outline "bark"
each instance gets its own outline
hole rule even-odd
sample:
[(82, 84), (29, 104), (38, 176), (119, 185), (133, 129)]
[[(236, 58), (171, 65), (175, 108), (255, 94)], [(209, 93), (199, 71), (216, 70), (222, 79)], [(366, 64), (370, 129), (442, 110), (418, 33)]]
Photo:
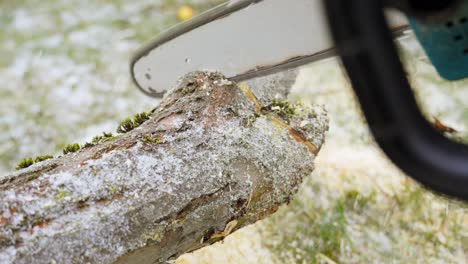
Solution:
[(313, 169), (313, 161), (323, 142), (329, 124), (325, 113), (321, 107), (308, 108), (296, 105), (292, 112), (274, 104), (261, 106), (246, 85), (238, 86), (217, 73), (196, 72), (188, 75), (166, 96), (158, 107), (152, 111), (151, 118), (136, 129), (55, 159), (44, 161), (10, 175), (0, 177), (0, 263), (154, 263), (163, 262), (220, 240), (233, 231), (268, 216), (290, 200), (301, 182)]

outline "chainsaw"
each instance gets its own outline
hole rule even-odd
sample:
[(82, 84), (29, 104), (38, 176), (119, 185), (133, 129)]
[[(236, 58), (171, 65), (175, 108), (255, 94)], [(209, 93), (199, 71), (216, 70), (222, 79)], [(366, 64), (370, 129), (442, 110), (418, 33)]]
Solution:
[(439, 193), (462, 199), (468, 200), (468, 146), (451, 140), (444, 136), (425, 119), (419, 110), (393, 41), (409, 29), (413, 31), (440, 76), (452, 82), (468, 77), (468, 1), (460, 0), (249, 0), (231, 0), (171, 28), (137, 51), (131, 62), (131, 74), (139, 89), (149, 96), (162, 97), (168, 87), (172, 87), (181, 76), (196, 70), (218, 70), (230, 79), (238, 82), (287, 70), (315, 61), (338, 56), (347, 73), (374, 138), (386, 155), (408, 175), (427, 187)]

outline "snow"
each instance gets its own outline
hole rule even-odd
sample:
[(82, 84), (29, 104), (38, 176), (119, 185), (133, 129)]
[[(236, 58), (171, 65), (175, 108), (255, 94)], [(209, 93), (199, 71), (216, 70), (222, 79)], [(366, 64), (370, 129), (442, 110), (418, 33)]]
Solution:
[[(314, 63), (301, 69), (290, 98), (309, 104), (325, 105), (331, 119), (327, 142), (317, 157), (316, 170), (305, 183), (294, 201), (271, 218), (237, 232), (222, 243), (179, 258), (178, 263), (298, 263), (312, 261), (320, 254), (322, 239), (316, 232), (325, 221), (323, 216), (333, 211), (334, 206), (350, 193), (357, 191), (359, 199), (354, 199), (345, 208), (347, 237), (340, 248), (332, 251), (336, 261), (342, 263), (418, 263), (464, 263), (468, 254), (464, 243), (468, 235), (466, 220), (467, 205), (446, 200), (425, 191), (395, 168), (375, 146), (361, 115), (348, 83), (336, 59)], [(0, 4), (0, 131), (0, 175), (10, 171), (21, 158), (49, 153), (60, 154), (62, 146), (71, 142), (85, 142), (104, 131), (114, 131), (121, 118), (153, 108), (158, 102), (139, 93), (129, 80), (128, 61), (131, 52), (175, 21), (173, 16), (175, 5), (160, 11), (161, 1), (42, 1), (40, 5), (21, 3), (10, 4), (6, 1)], [(449, 83), (438, 77), (414, 38), (410, 36), (400, 41), (402, 54), (413, 85), (427, 117), (436, 116), (446, 124), (466, 134), (468, 127), (468, 80)], [(84, 178), (71, 187), (77, 194), (86, 195), (88, 191), (87, 184), (102, 183), (102, 178)], [(151, 169), (155, 161), (141, 156), (141, 160), (128, 160), (123, 164), (130, 169), (137, 162), (143, 162)], [(15, 254), (15, 248), (9, 247), (0, 254), (0, 263), (4, 263)], [(31, 212), (57, 203), (50, 197), (41, 204), (28, 207)], [(60, 190), (60, 182), (70, 181), (69, 175), (50, 175), (56, 182), (55, 189)], [(290, 240), (294, 242), (294, 247), (282, 249)], [(18, 213), (13, 222), (19, 223), (23, 216)], [(123, 184), (117, 176), (111, 184)], [(9, 199), (22, 194), (6, 193)], [(266, 86), (279, 84), (276, 79)], [(293, 258), (281, 259), (282, 253)], [(360, 206), (366, 199), (370, 199), (364, 206)], [(89, 212), (92, 217), (100, 212)]]

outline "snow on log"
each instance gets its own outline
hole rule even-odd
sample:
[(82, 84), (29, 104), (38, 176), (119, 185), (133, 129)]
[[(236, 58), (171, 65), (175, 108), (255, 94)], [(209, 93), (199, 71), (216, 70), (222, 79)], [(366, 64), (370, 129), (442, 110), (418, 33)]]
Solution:
[(314, 167), (313, 161), (323, 142), (329, 123), (322, 107), (309, 108), (276, 100), (261, 106), (246, 85), (236, 85), (218, 73), (196, 72), (185, 76), (151, 114), (151, 118), (133, 130), (89, 145), (76, 152), (39, 163), (10, 175), (0, 177), (0, 263), (160, 263), (221, 240), (235, 230), (259, 220), (275, 212), (279, 206), (289, 202), (304, 177), (309, 176)]

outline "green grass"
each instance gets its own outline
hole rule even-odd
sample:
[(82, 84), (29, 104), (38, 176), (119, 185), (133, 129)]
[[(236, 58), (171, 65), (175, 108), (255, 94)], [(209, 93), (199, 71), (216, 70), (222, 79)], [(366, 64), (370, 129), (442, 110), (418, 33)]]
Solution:
[[(466, 221), (467, 204), (438, 196), (421, 187), (398, 170), (377, 150), (349, 86), (336, 61), (327, 61), (313, 64), (303, 69), (291, 98), (306, 104), (316, 103), (325, 105), (331, 117), (332, 127), (325, 144), (319, 156), (314, 173), (303, 184), (298, 194), (290, 205), (282, 208), (273, 216), (256, 227), (264, 238), (262, 242), (274, 255), (278, 263), (364, 263), (463, 263), (468, 252), (466, 247), (468, 228)], [(463, 117), (467, 107), (452, 98), (460, 96), (458, 91), (467, 91), (468, 85), (466, 81), (451, 84), (437, 79), (433, 70), (420, 76), (413, 75), (413, 84), (427, 117), (437, 116), (457, 127), (468, 126), (468, 119)], [(422, 61), (414, 62), (420, 55), (418, 49), (410, 50), (405, 47), (406, 61), (409, 65), (414, 63), (412, 72), (421, 67)], [(447, 105), (439, 102), (443, 97)], [(434, 88), (426, 92), (427, 87)], [(460, 129), (463, 134), (467, 130)]]
[[(137, 48), (177, 22), (176, 13), (178, 5), (190, 3), (198, 12), (223, 1), (190, 1), (174, 0), (152, 1), (96, 1), (21, 0), (0, 2), (0, 78), (2, 86), (0, 90), (0, 173), (10, 171), (21, 157), (31, 157), (44, 152), (58, 155), (65, 148), (67, 152), (80, 150), (79, 144), (67, 146), (69, 142), (88, 142), (88, 146), (116, 138), (110, 132), (93, 137), (102, 131), (112, 131), (122, 118), (154, 107), (158, 102), (141, 94), (132, 84), (128, 70), (129, 57)], [(262, 263), (324, 263), (327, 259), (340, 263), (463, 263), (468, 255), (468, 228), (466, 221), (467, 204), (436, 196), (405, 177), (375, 150), (375, 144), (366, 126), (350, 86), (335, 60), (306, 66), (302, 71), (291, 99), (306, 104), (325, 104), (332, 120), (332, 129), (318, 159), (314, 173), (306, 179), (295, 199), (273, 216), (252, 227), (262, 236), (261, 247), (268, 250), (271, 258)], [(401, 48), (407, 71), (413, 73), (411, 80), (425, 115), (430, 119), (433, 115), (461, 131), (454, 136), (468, 143), (468, 107), (463, 99), (468, 92), (468, 81), (449, 83), (441, 79), (427, 63), (422, 50), (414, 47), (410, 40), (406, 40)], [(228, 257), (234, 254), (246, 264), (255, 257), (245, 254), (244, 246), (252, 237), (245, 235), (232, 242), (225, 242), (213, 251), (209, 249), (193, 255), (197, 259), (208, 259), (206, 263), (234, 263)], [(146, 121), (146, 115), (132, 117), (127, 129)], [(41, 159), (24, 159), (17, 166), (22, 169)], [(148, 136), (141, 140), (158, 145), (160, 137)], [(32, 27), (23, 29), (14, 26), (19, 22), (27, 23), (29, 18)], [(279, 110), (290, 114), (291, 109), (280, 103)], [(67, 194), (63, 191), (55, 199), (63, 199)], [(119, 191), (110, 187), (110, 193)], [(54, 45), (54, 39), (61, 40)]]

